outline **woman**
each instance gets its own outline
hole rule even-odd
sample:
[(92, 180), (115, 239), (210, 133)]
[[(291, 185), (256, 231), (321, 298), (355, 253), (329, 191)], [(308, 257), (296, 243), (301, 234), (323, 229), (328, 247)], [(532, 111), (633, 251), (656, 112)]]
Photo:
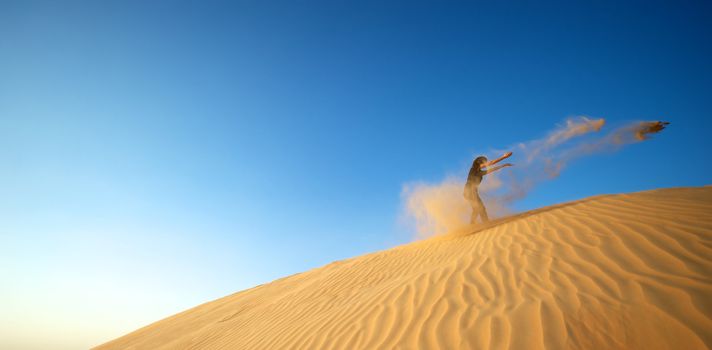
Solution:
[(511, 156), (513, 152), (508, 152), (493, 161), (489, 161), (485, 156), (480, 156), (475, 159), (469, 172), (464, 191), (464, 196), (470, 203), (472, 207), (472, 214), (470, 223), (474, 224), (478, 215), (483, 223), (488, 221), (488, 216), (484, 205), (478, 193), (478, 188), (482, 180), (483, 176), (506, 167), (512, 166), (512, 164), (508, 163), (494, 167), (490, 169), (485, 169), (488, 167), (498, 163), (503, 160)]

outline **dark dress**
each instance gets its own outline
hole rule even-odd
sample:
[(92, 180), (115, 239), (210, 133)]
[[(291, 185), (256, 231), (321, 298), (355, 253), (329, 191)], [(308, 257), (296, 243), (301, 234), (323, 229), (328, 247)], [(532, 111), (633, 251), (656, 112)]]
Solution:
[(479, 215), (483, 223), (488, 221), (488, 216), (483, 202), (478, 193), (478, 188), (484, 176), (487, 172), (478, 167), (473, 166), (470, 170), (464, 190), (464, 196), (470, 203), (472, 207), (471, 223), (474, 224), (478, 215)]

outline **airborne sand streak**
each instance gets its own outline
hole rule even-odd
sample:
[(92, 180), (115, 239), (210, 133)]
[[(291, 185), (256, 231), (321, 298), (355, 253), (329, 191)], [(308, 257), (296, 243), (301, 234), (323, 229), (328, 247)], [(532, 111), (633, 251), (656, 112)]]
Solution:
[[(511, 160), (516, 166), (488, 175), (480, 187), (480, 192), (484, 194), (486, 205), (491, 216), (499, 217), (513, 213), (510, 206), (516, 201), (522, 199), (536, 186), (542, 182), (556, 178), (569, 163), (578, 158), (604, 152), (613, 152), (627, 145), (647, 140), (649, 135), (663, 130), (669, 123), (656, 121), (650, 122), (634, 122), (618, 127), (607, 133), (600, 135), (605, 123), (605, 119), (592, 119), (585, 117), (577, 117), (566, 120), (564, 124), (551, 131), (543, 138), (517, 144), (507, 148), (515, 153)], [(456, 230), (468, 224), (471, 208), (462, 195), (466, 170), (462, 170), (457, 176), (448, 176), (441, 183), (431, 184), (421, 182), (409, 183), (403, 186), (402, 194), (404, 205), (405, 217), (414, 223), (419, 239)]]

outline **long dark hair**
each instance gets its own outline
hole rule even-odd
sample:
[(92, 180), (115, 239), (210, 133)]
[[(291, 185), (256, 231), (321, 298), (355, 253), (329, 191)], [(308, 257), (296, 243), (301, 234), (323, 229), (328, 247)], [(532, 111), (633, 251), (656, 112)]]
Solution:
[(486, 163), (488, 159), (484, 156), (478, 156), (473, 162), (472, 167), (475, 168), (480, 168), (482, 164)]

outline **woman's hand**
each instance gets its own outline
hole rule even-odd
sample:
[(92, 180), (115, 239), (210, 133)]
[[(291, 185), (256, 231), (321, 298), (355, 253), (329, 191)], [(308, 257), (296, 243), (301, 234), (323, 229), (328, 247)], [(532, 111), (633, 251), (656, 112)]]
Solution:
[(511, 156), (512, 154), (512, 152), (507, 152), (500, 157), (492, 161), (485, 163), (481, 166), (481, 168), (488, 167), (498, 163), (503, 160)]

